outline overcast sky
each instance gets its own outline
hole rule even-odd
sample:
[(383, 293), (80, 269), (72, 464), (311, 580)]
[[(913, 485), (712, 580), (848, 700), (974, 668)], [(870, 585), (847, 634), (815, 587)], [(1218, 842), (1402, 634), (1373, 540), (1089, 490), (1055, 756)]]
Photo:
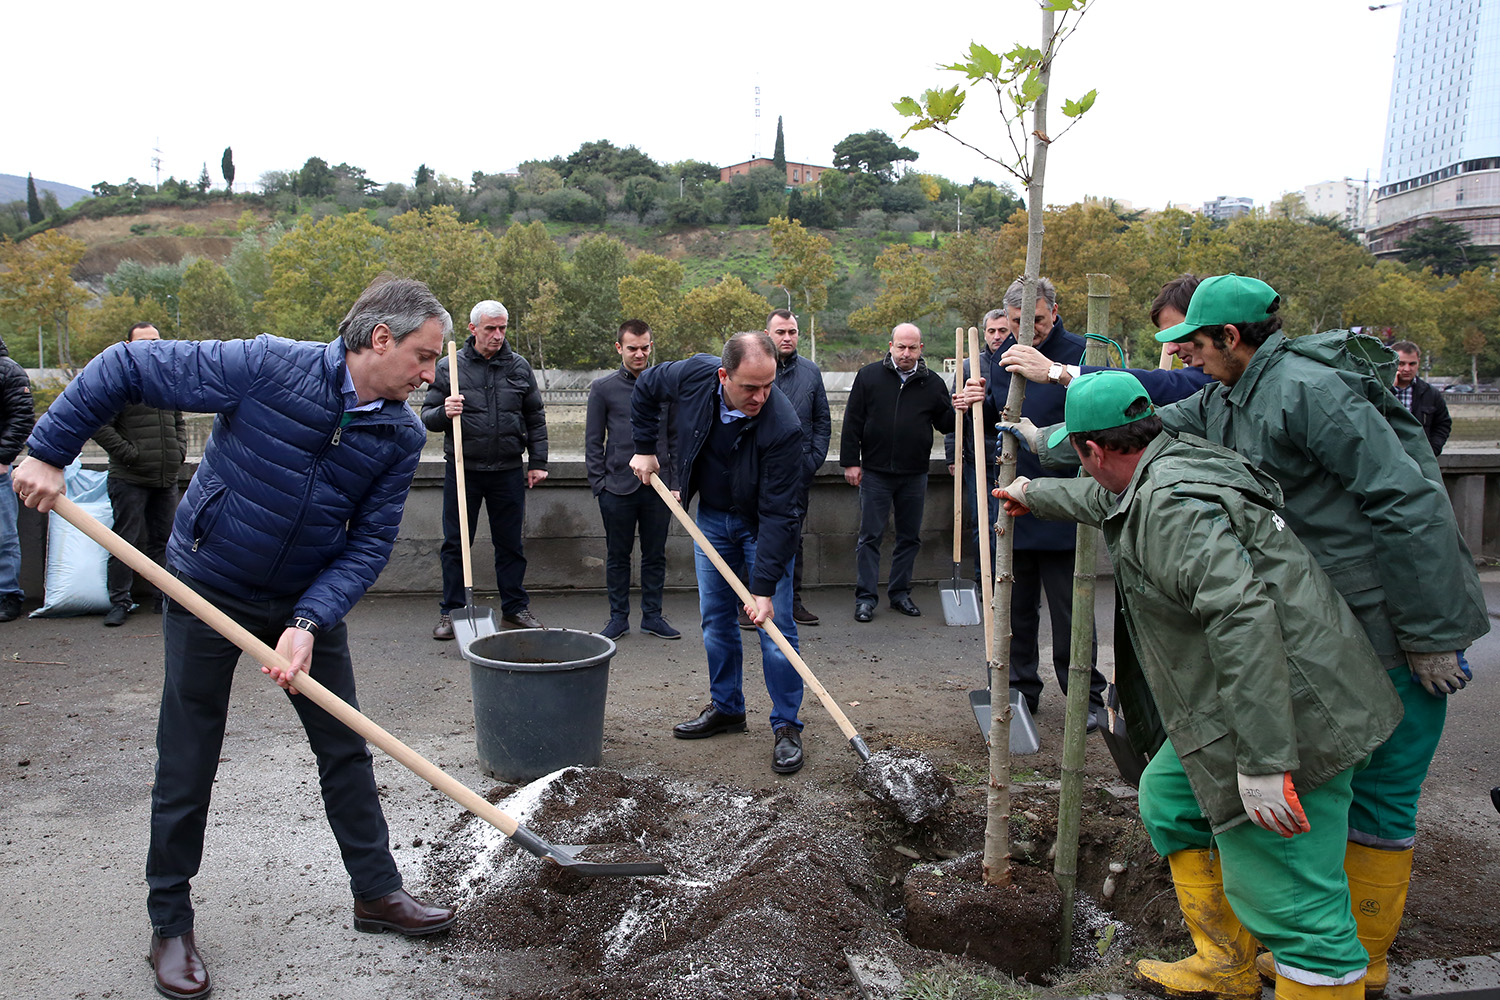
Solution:
[[(418, 163), (467, 181), (473, 171), (510, 171), (522, 160), (568, 154), (588, 139), (636, 145), (662, 163), (691, 157), (726, 166), (758, 151), (771, 155), (778, 113), (785, 118), (788, 159), (829, 164), (832, 145), (849, 133), (879, 128), (898, 138), (905, 124), (890, 102), (961, 78), (935, 66), (956, 60), (974, 40), (998, 49), (1039, 40), (1040, 16), (1033, 0), (956, 0), (928, 5), (807, 1), (776, 5), (584, 1), (525, 4), (440, 0), (423, 2), (205, 4), (167, 0), (136, 8), (85, 0), (58, 9), (35, 2), (13, 6), (5, 16), (13, 112), (0, 155), (0, 170), (87, 187), (98, 180), (153, 179), (152, 148), (160, 141), (163, 174), (196, 179), (205, 160), (217, 185), (221, 150), (233, 146), (239, 190), (270, 169), (295, 169), (311, 154), (360, 166), (375, 180), (409, 182)], [(1053, 149), (1046, 179), (1047, 201), (1061, 204), (1100, 194), (1149, 208), (1243, 194), (1262, 204), (1311, 183), (1348, 176), (1377, 183), (1400, 6), (1370, 12), (1367, 0), (1097, 0), (1054, 64), (1054, 104), (1097, 87), (1098, 103)], [(961, 180), (1007, 177), (945, 136), (926, 131), (903, 141), (921, 153), (915, 167)], [(959, 129), (976, 146), (1005, 149), (991, 95), (975, 90)], [(762, 117), (752, 115), (757, 84)]]

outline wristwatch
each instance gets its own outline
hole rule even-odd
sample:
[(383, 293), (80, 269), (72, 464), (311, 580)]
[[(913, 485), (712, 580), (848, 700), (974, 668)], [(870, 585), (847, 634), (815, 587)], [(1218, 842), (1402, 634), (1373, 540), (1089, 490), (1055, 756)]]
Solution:
[(1049, 383), (1056, 384), (1060, 383), (1061, 377), (1065, 369), (1064, 365), (1058, 362), (1054, 362), (1049, 368), (1047, 374), (1047, 380)]
[(314, 634), (318, 632), (320, 628), (319, 624), (315, 620), (301, 616), (297, 616), (290, 619), (286, 622), (286, 627), (291, 628), (296, 628)]

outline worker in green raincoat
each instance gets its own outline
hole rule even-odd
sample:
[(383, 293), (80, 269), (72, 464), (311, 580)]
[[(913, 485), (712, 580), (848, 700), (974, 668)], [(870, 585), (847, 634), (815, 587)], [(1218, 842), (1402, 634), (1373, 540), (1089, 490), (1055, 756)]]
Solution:
[[(1460, 653), (1489, 630), (1487, 611), (1471, 555), (1461, 536), (1432, 451), (1418, 422), (1390, 393), (1395, 357), (1377, 340), (1340, 331), (1289, 338), (1280, 333), (1279, 296), (1268, 284), (1253, 278), (1222, 274), (1202, 281), (1192, 296), (1184, 322), (1157, 333), (1158, 342), (1193, 342), (1194, 364), (1218, 379), (1196, 394), (1158, 410), (1165, 428), (1231, 448), (1277, 481), (1285, 495), (1284, 516), (1359, 619), (1403, 702), (1405, 714), (1398, 730), (1354, 779), (1345, 864), (1361, 939), (1370, 957), (1365, 996), (1383, 996), (1387, 980), (1387, 953), (1400, 925), (1410, 878), (1419, 793), (1444, 727), (1447, 696), (1463, 688), (1470, 675)], [(1050, 446), (1045, 431), (1020, 425), (1010, 429), (1038, 451), (1044, 467), (1077, 466), (1077, 457), (1069, 445)], [(1270, 960), (1262, 955), (1262, 974), (1271, 973)]]
[(1128, 371), (1099, 371), (1076, 378), (1066, 400), (1066, 423), (1050, 440), (1074, 448), (1093, 479), (1019, 480), (998, 492), (1009, 512), (1100, 526), (1111, 556), (1127, 626), (1170, 739), (1145, 769), (1140, 786), (1141, 813), (1156, 850), (1168, 860), (1197, 953), (1180, 964), (1141, 961), (1136, 968), (1142, 985), (1171, 996), (1202, 994), (1252, 998), (1261, 993), (1253, 956), (1255, 938), (1274, 949), (1279, 1000), (1359, 1000), (1368, 961), (1351, 910), (1343, 866), (1354, 770), (1393, 732), (1402, 714), (1401, 704), (1363, 628), (1282, 515), (1280, 487), (1238, 454), (1198, 438), (1164, 433), (1145, 389)]

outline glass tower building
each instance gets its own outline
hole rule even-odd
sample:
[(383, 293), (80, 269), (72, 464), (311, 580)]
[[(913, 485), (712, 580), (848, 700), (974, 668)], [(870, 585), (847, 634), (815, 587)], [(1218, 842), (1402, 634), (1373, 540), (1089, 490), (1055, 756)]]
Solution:
[(1500, 248), (1500, 0), (1403, 0), (1379, 187), (1375, 208), (1375, 227), (1369, 234), (1370, 249), (1380, 255), (1394, 254), (1398, 243), (1430, 218), (1461, 224), (1476, 244)]

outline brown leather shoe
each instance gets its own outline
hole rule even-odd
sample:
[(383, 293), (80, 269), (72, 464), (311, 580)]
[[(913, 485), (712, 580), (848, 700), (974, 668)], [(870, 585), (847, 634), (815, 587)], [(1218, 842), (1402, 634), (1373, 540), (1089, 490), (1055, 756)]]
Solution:
[(543, 624), (534, 615), (529, 608), (524, 608), (514, 613), (503, 614), (502, 618), (504, 622), (518, 628), (544, 628)]
[(158, 992), (175, 1000), (191, 1000), (209, 995), (212, 987), (206, 968), (196, 947), (193, 932), (178, 936), (162, 938), (153, 933), (150, 944), (149, 961), (155, 969), (155, 986)]
[(404, 890), (399, 890), (375, 900), (355, 900), (353, 925), (357, 931), (372, 933), (393, 930), (408, 936), (424, 936), (447, 929), (456, 919), (454, 908), (429, 906), (417, 900)]

